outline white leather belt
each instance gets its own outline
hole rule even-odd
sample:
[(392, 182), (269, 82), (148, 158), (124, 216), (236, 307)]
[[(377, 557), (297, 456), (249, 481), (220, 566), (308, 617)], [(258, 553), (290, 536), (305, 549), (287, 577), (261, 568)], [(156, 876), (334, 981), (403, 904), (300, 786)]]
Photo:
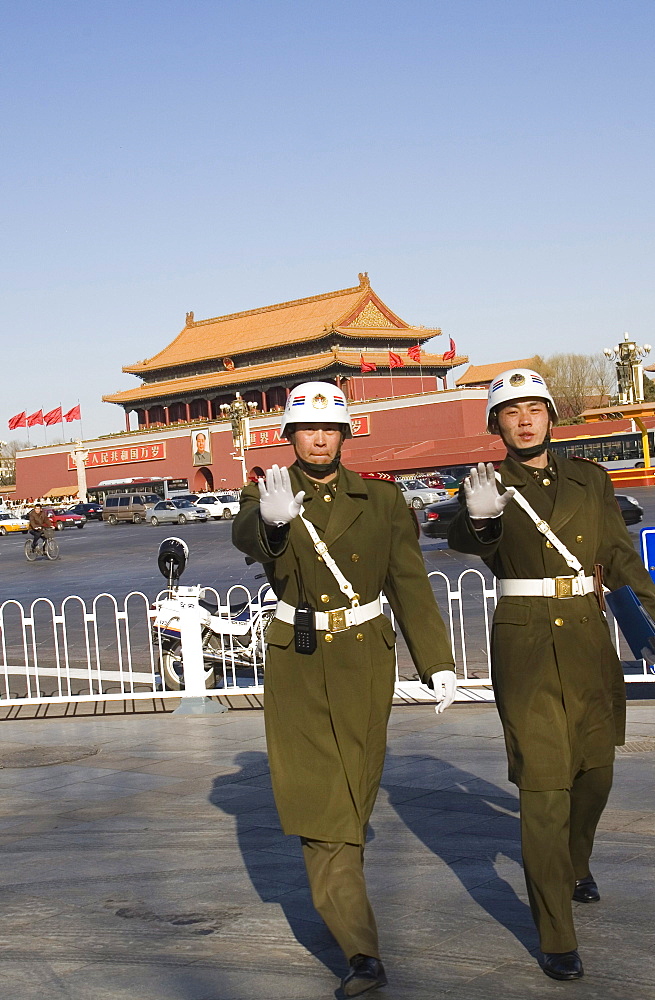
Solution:
[[(318, 631), (326, 631), (333, 632), (345, 630), (355, 625), (360, 625), (382, 614), (381, 600), (379, 598), (367, 604), (346, 608), (341, 608), (329, 611), (314, 611), (315, 626)], [(293, 626), (296, 608), (280, 599), (277, 604), (275, 618)]]
[(500, 596), (539, 596), (553, 598), (570, 598), (594, 592), (594, 576), (562, 576), (554, 578), (530, 579), (499, 579)]

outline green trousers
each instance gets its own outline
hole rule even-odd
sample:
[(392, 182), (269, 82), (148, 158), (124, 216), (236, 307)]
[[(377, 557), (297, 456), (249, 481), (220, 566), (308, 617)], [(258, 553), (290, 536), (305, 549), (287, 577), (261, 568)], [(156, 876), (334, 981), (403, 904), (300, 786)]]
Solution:
[(608, 798), (612, 783), (613, 766), (609, 765), (578, 773), (571, 788), (545, 791), (520, 790), (521, 836), (523, 864), (531, 911), (539, 934), (541, 950), (545, 952), (563, 952), (574, 950), (577, 945), (572, 913), (572, 895), (576, 881), (589, 875), (589, 861), (592, 852), (595, 832)]
[(314, 905), (349, 961), (356, 953), (380, 958), (376, 922), (367, 895), (363, 871), (364, 848), (360, 845), (346, 843), (317, 841), (301, 838), (303, 853)]

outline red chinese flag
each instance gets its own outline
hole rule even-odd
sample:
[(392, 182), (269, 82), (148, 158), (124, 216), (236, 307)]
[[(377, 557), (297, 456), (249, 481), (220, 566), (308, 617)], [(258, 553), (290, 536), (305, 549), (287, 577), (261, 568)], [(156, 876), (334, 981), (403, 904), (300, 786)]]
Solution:
[(364, 360), (363, 355), (360, 355), (360, 371), (363, 373), (368, 372), (377, 371), (377, 366), (372, 362)]
[(63, 415), (63, 419), (67, 422), (71, 422), (75, 420), (81, 420), (81, 409), (79, 404), (72, 408)]
[(8, 424), (9, 429), (13, 430), (19, 427), (24, 427), (27, 425), (26, 416), (26, 410), (21, 413), (16, 415), (9, 419)]
[(43, 418), (44, 424), (49, 426), (57, 424), (62, 422), (62, 410), (61, 406), (59, 406), (45, 414)]
[(27, 417), (27, 426), (29, 427), (37, 425), (43, 425), (44, 423), (43, 411), (40, 409)]
[(389, 351), (389, 365), (390, 369), (405, 366), (401, 356), (393, 352)]
[(421, 350), (419, 345), (415, 345), (408, 349), (407, 353), (410, 358), (417, 363), (420, 363), (421, 359)]
[(454, 360), (456, 353), (456, 346), (454, 341), (451, 336), (450, 341), (449, 351), (443, 353), (443, 360), (445, 361)]

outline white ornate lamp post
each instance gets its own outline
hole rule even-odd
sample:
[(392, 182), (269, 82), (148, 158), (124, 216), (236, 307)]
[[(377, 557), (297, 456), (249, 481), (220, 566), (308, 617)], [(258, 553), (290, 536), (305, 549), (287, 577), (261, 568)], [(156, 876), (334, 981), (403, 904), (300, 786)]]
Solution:
[(640, 346), (630, 339), (629, 335), (626, 331), (623, 342), (611, 348), (605, 348), (603, 353), (610, 359), (614, 358), (616, 363), (618, 390), (618, 403), (622, 405), (643, 402), (644, 398), (643, 366), (641, 359), (651, 352), (651, 346), (647, 344)]
[[(611, 348), (605, 348), (603, 352), (608, 359), (615, 359), (616, 365), (618, 389), (618, 405), (640, 404), (644, 402), (644, 384), (643, 367), (641, 359), (651, 352), (651, 346), (647, 344), (640, 346), (633, 342), (626, 331), (623, 342)], [(643, 419), (644, 413), (631, 412), (630, 416), (642, 435), (642, 452), (644, 459), (644, 467), (649, 470), (651, 466), (648, 432)]]

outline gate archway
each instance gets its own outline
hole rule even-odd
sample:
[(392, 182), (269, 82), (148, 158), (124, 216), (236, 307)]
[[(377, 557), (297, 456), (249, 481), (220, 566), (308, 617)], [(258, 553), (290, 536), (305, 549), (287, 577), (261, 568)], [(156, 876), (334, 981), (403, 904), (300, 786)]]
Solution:
[(211, 490), (209, 491), (214, 491), (214, 482), (213, 475), (210, 469), (206, 467), (199, 467), (194, 474), (193, 487), (195, 492)]

